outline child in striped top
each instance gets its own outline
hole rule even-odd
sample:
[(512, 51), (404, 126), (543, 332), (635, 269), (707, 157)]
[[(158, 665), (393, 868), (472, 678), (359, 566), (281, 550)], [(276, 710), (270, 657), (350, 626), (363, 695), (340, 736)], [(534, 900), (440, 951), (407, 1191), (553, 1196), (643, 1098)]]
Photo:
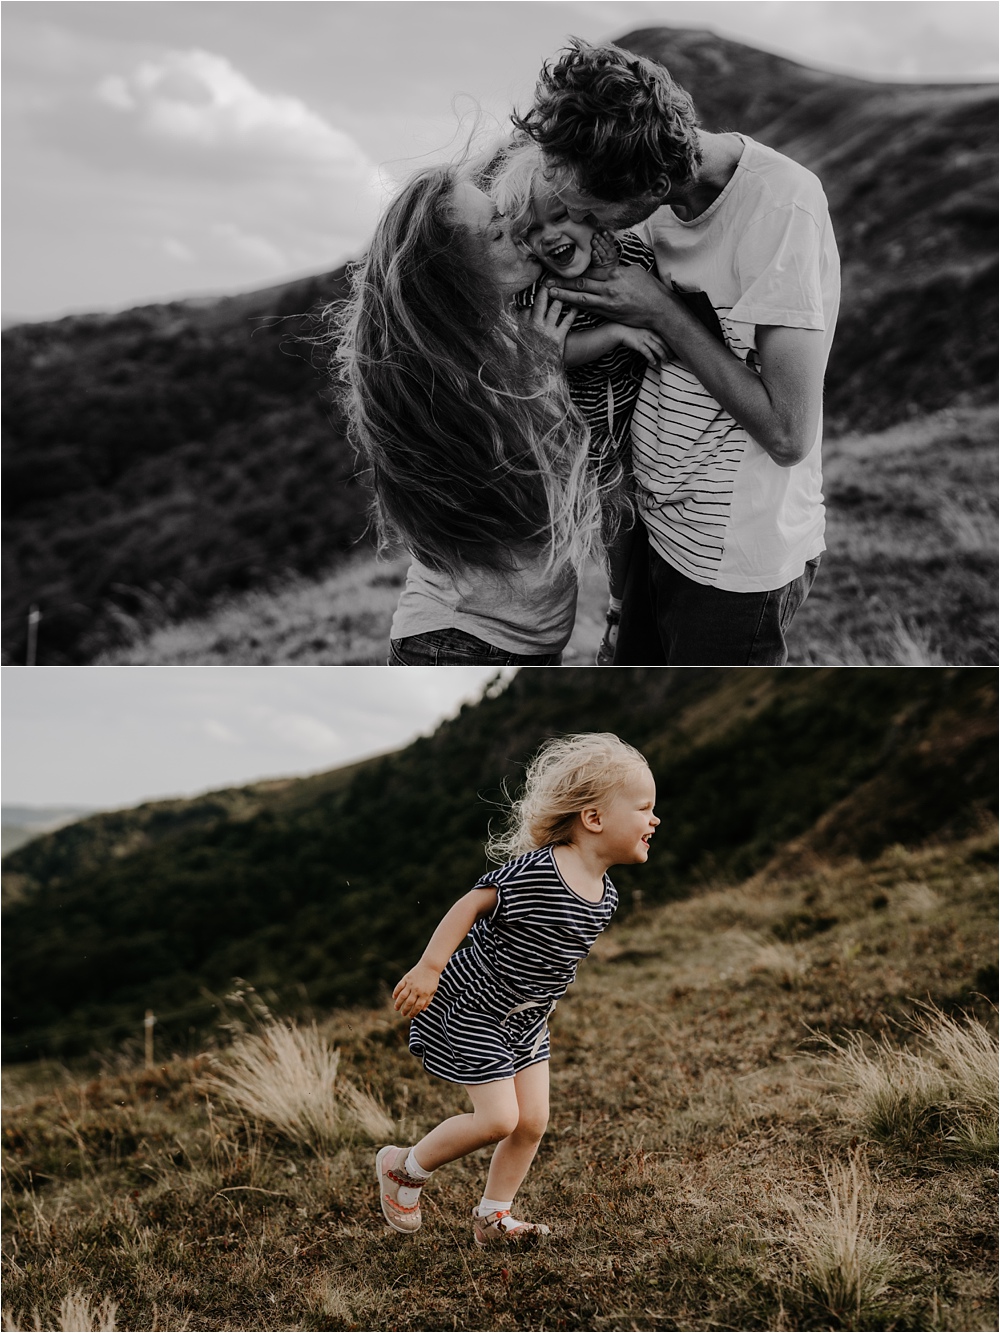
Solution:
[(394, 1007), (411, 1020), (409, 1046), (431, 1074), (465, 1087), (474, 1111), (446, 1119), (410, 1148), (387, 1145), (375, 1156), (382, 1212), (391, 1228), (409, 1234), (421, 1226), (420, 1191), (435, 1169), (495, 1142), (484, 1195), (473, 1212), (473, 1233), (477, 1246), (547, 1234), (549, 1228), (513, 1218), (512, 1203), (534, 1157), (548, 1119), (549, 1016), (617, 907), (617, 894), (607, 872), (610, 865), (646, 862), (649, 841), (659, 822), (653, 811), (656, 785), (641, 753), (608, 732), (560, 737), (545, 744), (528, 765), (523, 793), (512, 805), (507, 830), (488, 844), (489, 857), (506, 863), (487, 874), (445, 914), (419, 961), (394, 987)]
[[(659, 366), (669, 353), (657, 332), (607, 320), (592, 312), (577, 310), (565, 342), (563, 356), (571, 398), (590, 427), (590, 459), (605, 493), (605, 536), (610, 592), (605, 634), (597, 655), (597, 665), (612, 664), (635, 519), (631, 495), (630, 430), (633, 413), (647, 368)], [(509, 147), (490, 186), (491, 194), (531, 252), (564, 286), (577, 277), (602, 278), (618, 265), (638, 265), (655, 274), (655, 258), (652, 250), (631, 231), (613, 235), (583, 221), (573, 221), (560, 197), (546, 184), (543, 159), (536, 145), (529, 143)], [(530, 309), (543, 279), (516, 296), (514, 305)]]

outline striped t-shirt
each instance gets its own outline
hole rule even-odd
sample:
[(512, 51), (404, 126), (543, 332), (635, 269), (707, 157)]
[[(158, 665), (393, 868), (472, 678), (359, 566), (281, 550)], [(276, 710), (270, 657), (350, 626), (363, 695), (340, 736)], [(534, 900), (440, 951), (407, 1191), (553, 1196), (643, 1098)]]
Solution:
[[(685, 365), (673, 359), (647, 371), (632, 420), (632, 457), (638, 507), (654, 550), (668, 563), (695, 582), (734, 592), (763, 592), (780, 588), (801, 575), (806, 563), (825, 549), (821, 462), (821, 421), (813, 449), (798, 465), (783, 469), (719, 404)], [(823, 331), (825, 356), (829, 355), (839, 304), (839, 260), (824, 193), (817, 178), (796, 162), (744, 136), (742, 153), (732, 178), (709, 209), (691, 220), (680, 219), (669, 206), (659, 209), (639, 229), (654, 250), (659, 275), (748, 368), (758, 370), (756, 331), (762, 325)]]
[(618, 905), (618, 895), (609, 877), (605, 873), (603, 897), (597, 902), (588, 901), (568, 886), (556, 865), (552, 845), (527, 853), (481, 877), (475, 888), (496, 887), (499, 898), (492, 914), (477, 921), (471, 931), (470, 962), (500, 978), (512, 991), (527, 999), (556, 1000), (575, 979), (577, 964), (586, 957), (598, 936), (607, 926)]
[[(593, 361), (567, 368), (566, 375), (572, 400), (587, 422), (591, 431), (590, 456), (595, 465), (600, 466), (610, 452), (622, 461), (627, 452), (632, 415), (648, 363), (641, 353), (619, 344)], [(626, 231), (615, 235), (621, 265), (639, 265), (647, 271), (655, 270), (655, 259), (652, 249), (631, 232)], [(610, 321), (590, 311), (578, 310), (570, 334), (602, 326)], [(514, 304), (521, 308), (531, 308), (542, 279), (515, 296)]]

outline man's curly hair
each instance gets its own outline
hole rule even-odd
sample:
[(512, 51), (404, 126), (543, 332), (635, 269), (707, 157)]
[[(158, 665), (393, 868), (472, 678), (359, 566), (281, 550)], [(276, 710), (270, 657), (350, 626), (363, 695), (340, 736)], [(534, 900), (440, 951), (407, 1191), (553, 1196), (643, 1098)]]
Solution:
[(550, 160), (572, 173), (578, 189), (601, 200), (616, 203), (649, 192), (659, 176), (679, 185), (693, 179), (702, 160), (697, 131), (698, 121), (691, 98), (672, 78), (665, 67), (612, 45), (596, 46), (572, 37), (569, 46), (554, 65), (546, 62), (539, 77), (534, 106), (524, 116), (512, 115), (515, 126), (537, 142)]

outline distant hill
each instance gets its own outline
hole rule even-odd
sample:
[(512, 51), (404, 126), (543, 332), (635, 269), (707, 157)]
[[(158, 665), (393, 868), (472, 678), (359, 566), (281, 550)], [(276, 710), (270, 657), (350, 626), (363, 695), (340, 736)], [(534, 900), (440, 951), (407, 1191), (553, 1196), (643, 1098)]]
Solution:
[(2, 854), (6, 855), (33, 838), (94, 813), (94, 807), (76, 806), (57, 806), (49, 807), (4, 805), (2, 809)]
[(644, 750), (657, 778), (662, 825), (649, 866), (615, 873), (626, 913), (640, 884), (648, 902), (682, 897), (709, 880), (737, 880), (772, 863), (797, 864), (811, 855), (872, 857), (895, 843), (911, 845), (973, 831), (996, 810), (996, 673), (990, 669), (602, 670), (527, 670), (404, 750), (339, 771), (100, 815), (34, 841), (4, 860), (4, 1028), (7, 1058), (86, 1051), (134, 1032), (146, 1007), (155, 1008), (165, 1038), (179, 1043), (218, 1017), (214, 1001), (239, 976), (272, 993), (274, 1003), (291, 1009), (370, 1002), (416, 958), (443, 909), (484, 872), (483, 841), (504, 779), (516, 781), (521, 764), (544, 736), (569, 730), (612, 729)]
[[(343, 270), (241, 297), (151, 306), (116, 315), (78, 316), (4, 331), (6, 561), (3, 641), (6, 662), (25, 660), (27, 610), (40, 607), (39, 661), (87, 662), (139, 625), (147, 627), (202, 610), (215, 598), (293, 574), (313, 574), (330, 568), (365, 532), (365, 499), (338, 418), (324, 397), (320, 350), (298, 340), (317, 331), (302, 315), (344, 294)], [(626, 34), (623, 45), (666, 62), (693, 95), (708, 129), (739, 128), (816, 169), (827, 190), (844, 258), (844, 302), (827, 387), (828, 432), (878, 428), (953, 404), (990, 402), (996, 395), (996, 87), (883, 84), (821, 72), (707, 33), (658, 28)]]

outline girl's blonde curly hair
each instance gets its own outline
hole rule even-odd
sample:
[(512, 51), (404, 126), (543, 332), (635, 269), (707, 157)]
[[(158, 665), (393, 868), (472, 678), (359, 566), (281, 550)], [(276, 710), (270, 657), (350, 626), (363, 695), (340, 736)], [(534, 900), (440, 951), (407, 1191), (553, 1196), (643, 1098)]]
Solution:
[(603, 805), (637, 767), (648, 768), (647, 761), (639, 751), (612, 733), (575, 733), (551, 739), (542, 745), (527, 765), (524, 785), (515, 798), (508, 797), (510, 808), (501, 831), (491, 834), (486, 846), (486, 854), (490, 860), (502, 863), (524, 853), (552, 844), (559, 845), (569, 842), (577, 816), (586, 807)]

